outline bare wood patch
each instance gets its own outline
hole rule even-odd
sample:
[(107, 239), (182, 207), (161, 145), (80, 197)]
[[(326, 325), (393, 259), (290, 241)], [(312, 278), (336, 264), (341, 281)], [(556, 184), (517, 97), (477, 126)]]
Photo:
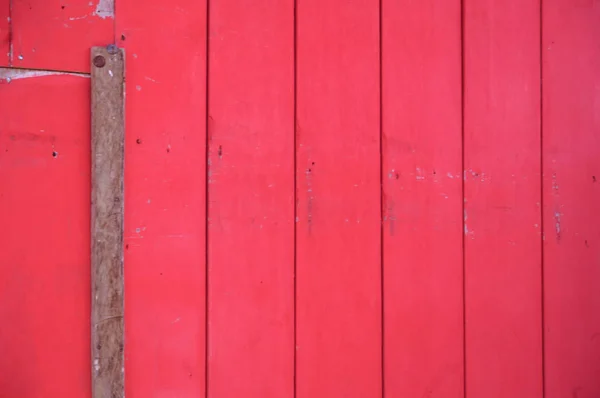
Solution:
[(124, 318), (123, 255), (124, 185), (124, 106), (125, 82), (124, 51), (115, 46), (92, 48), (91, 59), (92, 171), (91, 245), (92, 305), (92, 386), (93, 398), (124, 398)]

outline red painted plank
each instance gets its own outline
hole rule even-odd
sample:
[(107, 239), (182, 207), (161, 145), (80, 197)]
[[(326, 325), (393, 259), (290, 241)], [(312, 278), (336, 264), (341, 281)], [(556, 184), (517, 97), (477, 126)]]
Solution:
[(0, 67), (4, 66), (8, 66), (9, 59), (10, 45), (10, 0), (0, 0)]
[(460, 1), (430, 0), (420, 2), (384, 0), (382, 5), (383, 147), (384, 231), (384, 303), (385, 391), (389, 397), (419, 397), (424, 396), (463, 397), (463, 328), (462, 185), (461, 10)]
[(122, 43), (127, 49), (127, 80), (125, 176), (125, 254), (126, 394), (129, 398), (158, 396), (187, 398), (203, 396), (205, 389), (205, 180), (206, 170), (205, 148), (206, 102), (206, 1), (176, 0), (166, 3), (161, 0), (119, 2), (117, 23), (119, 36), (124, 35)]
[(12, 40), (12, 50), (9, 57), (11, 66), (25, 68), (71, 71), (89, 72), (89, 51), (92, 46), (103, 46), (114, 42), (114, 0), (48, 0), (42, 1), (20, 0), (11, 0)]
[(277, 0), (224, 0), (210, 5), (209, 82), (209, 151), (208, 308), (208, 396), (213, 397), (245, 397), (278, 398), (293, 397), (294, 391), (294, 78), (294, 2)]
[[(44, 397), (83, 398), (90, 396), (90, 158), (89, 79), (79, 76), (35, 76), (31, 73), (12, 77), (10, 83), (2, 70), (4, 78), (0, 77), (0, 202), (0, 217), (2, 224), (0, 231), (0, 316), (4, 325), (0, 330), (0, 395), (7, 397), (35, 398)], [(63, 104), (70, 103), (68, 110)]]
[(379, 39), (379, 2), (374, 0), (345, 1), (335, 0), (326, 2), (310, 0), (299, 2), (297, 11), (297, 182), (297, 398), (335, 397), (381, 397), (381, 305), (380, 200)]
[(521, 397), (534, 398), (542, 396), (541, 244), (540, 123), (540, 52), (539, 0), (487, 0), (464, 2), (464, 138), (465, 218), (466, 392), (470, 397)]
[(600, 396), (600, 237), (598, 204), (600, 200), (600, 96), (600, 48), (597, 43), (600, 36), (600, 3), (589, 1), (547, 0), (543, 4), (543, 98), (544, 216), (545, 243), (544, 252), (546, 393), (548, 398), (568, 397), (589, 398)]

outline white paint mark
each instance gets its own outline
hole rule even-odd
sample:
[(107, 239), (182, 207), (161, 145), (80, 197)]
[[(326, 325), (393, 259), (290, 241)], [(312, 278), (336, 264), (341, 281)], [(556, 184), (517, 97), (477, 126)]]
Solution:
[(146, 76), (145, 79), (152, 82), (157, 83), (158, 83), (157, 80), (154, 79), (150, 77)]
[(65, 75), (81, 77), (85, 78), (89, 78), (90, 76), (85, 74), (77, 73), (62, 72), (50, 71), (28, 70), (24, 69), (4, 68), (0, 68), (0, 80), (5, 80), (9, 82), (13, 80), (42, 77), (47, 76)]
[(111, 77), (115, 76), (114, 75), (112, 71), (113, 70), (109, 70), (108, 72)]
[(82, 15), (84, 16), (70, 17), (69, 19), (70, 21), (81, 20), (87, 18), (88, 15)]
[(180, 322), (180, 318), (179, 317), (177, 318), (173, 321), (170, 323), (173, 324)]
[(133, 57), (137, 59), (138, 57), (138, 55), (134, 53), (133, 56)]
[(137, 91), (141, 91), (142, 89), (142, 87), (138, 85), (136, 85), (136, 89)]
[(23, 55), (20, 54), (18, 57), (19, 60), (23, 60), (24, 59)]
[(94, 368), (96, 372), (98, 372), (100, 368), (99, 361), (99, 359), (94, 359)]
[(114, 19), (114, 0), (99, 0), (95, 10), (92, 15), (98, 16), (100, 18), (104, 19), (109, 18)]

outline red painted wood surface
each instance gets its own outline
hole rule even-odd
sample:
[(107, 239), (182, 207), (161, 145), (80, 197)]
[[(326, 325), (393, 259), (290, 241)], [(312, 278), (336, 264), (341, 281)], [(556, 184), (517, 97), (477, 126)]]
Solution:
[(176, 0), (171, 2), (142, 0), (119, 2), (117, 26), (118, 35), (127, 52), (126, 156), (125, 169), (125, 258), (126, 394), (129, 398), (144, 397), (199, 397), (205, 394), (205, 289), (206, 161), (205, 157), (206, 129), (206, 2), (191, 0)]
[(296, 344), (297, 398), (326, 396), (365, 397), (380, 397), (382, 388), (381, 331), (380, 171), (379, 42), (379, 3), (372, 0), (349, 2), (338, 0), (326, 2), (312, 0), (300, 2), (297, 9), (297, 168), (296, 172), (297, 194), (296, 256), (297, 285)]
[(89, 72), (89, 55), (90, 47), (106, 45), (114, 41), (114, 0), (49, 0), (43, 1), (21, 0), (10, 0), (11, 36), (11, 49), (8, 62), (14, 67), (38, 69)]
[(284, 398), (294, 396), (294, 77), (294, 1), (268, 0), (229, 0), (211, 3), (210, 11), (208, 132), (209, 136), (208, 225), (208, 397), (245, 397)]
[(10, 0), (0, 0), (0, 67), (7, 66), (9, 62), (10, 44)]
[[(90, 389), (90, 253), (89, 249), (90, 229), (89, 211), (90, 205), (90, 158), (89, 79), (81, 76), (13, 76), (9, 82), (6, 75), (0, 81), (0, 217), (2, 224), (0, 231), (0, 315), (3, 325), (0, 329), (0, 397), (88, 397)], [(64, 102), (71, 104), (68, 117), (56, 117), (57, 113), (66, 116), (62, 111)], [(37, 109), (34, 118), (29, 112)]]
[(384, 227), (383, 231), (384, 267), (384, 338), (385, 390), (388, 397), (463, 397), (463, 341), (462, 172), (461, 1), (429, 0), (424, 2), (384, 1), (382, 18), (383, 134), (383, 185)]
[[(600, 49), (600, 13), (595, 1), (541, 0), (475, 0), (459, 1), (381, 1), (370, 0), (282, 1), (118, 0), (115, 19), (95, 11), (111, 1), (12, 1), (0, 0), (0, 66), (8, 65), (12, 29), (13, 67), (88, 72), (89, 47), (117, 41), (127, 49), (126, 231), (125, 281), (127, 397), (399, 397), (403, 396), (543, 398), (572, 397), (594, 398), (600, 395), (600, 310), (597, 218)], [(78, 75), (49, 75), (28, 71), (0, 80), (0, 316), (0, 396), (90, 398), (89, 259), (89, 79)]]
[(546, 398), (566, 397), (590, 398), (600, 396), (600, 211), (598, 207), (600, 196), (600, 49), (598, 42), (600, 35), (600, 2), (576, 2), (564, 0), (549, 0), (543, 2), (543, 16), (542, 69), (543, 77), (544, 221), (545, 233), (544, 250)]
[(466, 1), (464, 15), (464, 191), (466, 362), (466, 395), (473, 397), (542, 397), (541, 213), (540, 142), (540, 5), (538, 0)]

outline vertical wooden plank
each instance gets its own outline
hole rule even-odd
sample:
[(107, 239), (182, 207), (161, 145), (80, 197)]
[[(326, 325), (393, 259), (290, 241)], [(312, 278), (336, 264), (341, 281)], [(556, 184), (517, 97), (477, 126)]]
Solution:
[(127, 74), (127, 131), (125, 177), (126, 190), (125, 247), (125, 277), (126, 349), (125, 356), (126, 394), (128, 398), (164, 397), (197, 398), (205, 395), (205, 305), (206, 155), (206, 1), (178, 0), (167, 2), (160, 0), (131, 0), (117, 3), (117, 33), (128, 53)]
[(374, 0), (345, 1), (337, 0), (327, 2), (310, 0), (298, 2), (297, 15), (297, 242), (297, 398), (340, 397), (381, 397), (382, 362), (381, 357), (381, 264), (380, 183), (379, 2)]
[(294, 2), (290, 0), (224, 0), (210, 4), (209, 81), (209, 165), (208, 198), (209, 202), (208, 257), (208, 397), (291, 398), (294, 394), (294, 111)]
[(600, 49), (597, 42), (600, 37), (600, 3), (589, 1), (548, 0), (543, 3), (543, 145), (544, 171), (544, 228), (545, 232), (544, 251), (546, 394), (547, 398), (569, 397), (588, 398), (600, 396), (600, 231), (600, 213), (598, 206), (600, 195)]
[(464, 190), (466, 353), (466, 394), (472, 397), (521, 397), (534, 398), (542, 396), (541, 217), (540, 138), (540, 51), (540, 0), (491, 0), (464, 2)]
[(10, 60), (10, 65), (23, 68), (86, 72), (90, 71), (89, 58), (89, 49), (93, 46), (102, 46), (114, 42), (114, 0), (55, 0), (41, 1), (9, 0), (11, 5), (11, 20), (12, 26)]
[(89, 398), (91, 389), (90, 364), (90, 179), (90, 80), (84, 76), (17, 71), (0, 68), (0, 218), (3, 224), (0, 233), (0, 315), (3, 325), (0, 329), (0, 397), (36, 398), (41, 397)]
[(107, 47), (94, 47), (91, 51), (91, 145), (92, 165), (91, 180), (91, 264), (92, 302), (91, 308), (92, 390), (92, 397), (97, 398), (111, 397), (120, 398), (124, 396), (124, 371), (123, 356), (124, 346), (123, 259), (124, 181), (124, 142), (125, 58), (123, 50), (111, 45)]
[(11, 34), (10, 29), (11, 25), (10, 12), (10, 0), (0, 0), (0, 67), (4, 66), (8, 66), (10, 51)]
[(384, 225), (383, 235), (384, 265), (384, 336), (385, 392), (390, 397), (419, 397), (424, 396), (463, 397), (463, 345), (462, 166), (461, 1), (431, 0), (417, 2), (384, 0), (382, 6), (382, 81)]

